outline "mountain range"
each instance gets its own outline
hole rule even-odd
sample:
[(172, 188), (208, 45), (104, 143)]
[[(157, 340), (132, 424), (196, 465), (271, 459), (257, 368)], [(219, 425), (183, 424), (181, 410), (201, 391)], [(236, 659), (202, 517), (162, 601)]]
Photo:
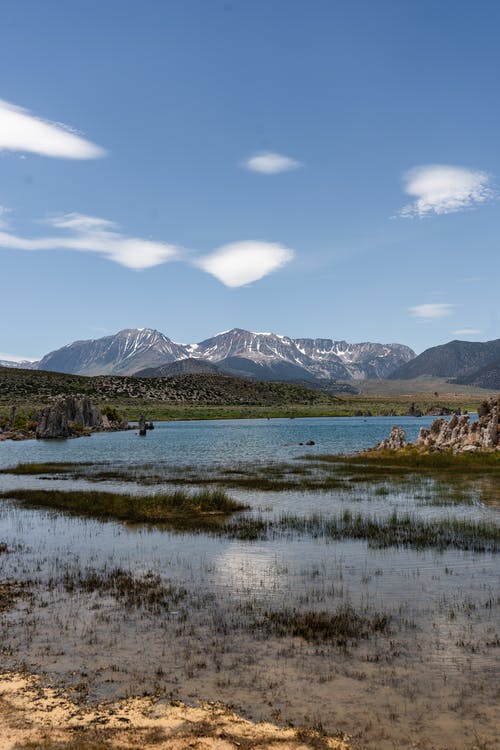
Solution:
[(381, 378), (395, 380), (405, 380), (427, 377), (445, 378), (453, 382), (486, 388), (500, 388), (500, 339), (484, 342), (453, 341), (426, 350), (418, 356), (408, 347), (402, 344), (356, 343), (324, 338), (293, 338), (273, 333), (258, 333), (235, 328), (193, 344), (176, 343), (164, 334), (154, 329), (124, 329), (116, 334), (92, 340), (76, 341), (46, 355), (39, 362), (20, 362), (0, 361), (0, 366), (26, 368), (81, 375), (136, 375), (146, 377), (171, 377), (179, 375), (229, 375), (262, 381), (290, 381), (310, 385), (339, 381)]
[[(409, 347), (399, 344), (359, 343), (355, 344), (329, 339), (296, 339), (272, 333), (257, 333), (235, 328), (194, 344), (178, 344), (162, 333), (153, 329), (126, 329), (116, 334), (93, 340), (76, 341), (46, 355), (38, 362), (30, 365), (36, 369), (83, 375), (129, 375), (134, 374), (163, 376), (183, 372), (214, 372), (213, 365), (222, 372), (258, 380), (306, 380), (326, 379), (345, 380), (386, 377), (398, 367), (414, 358), (415, 354)], [(178, 363), (173, 370), (167, 366), (172, 363)]]

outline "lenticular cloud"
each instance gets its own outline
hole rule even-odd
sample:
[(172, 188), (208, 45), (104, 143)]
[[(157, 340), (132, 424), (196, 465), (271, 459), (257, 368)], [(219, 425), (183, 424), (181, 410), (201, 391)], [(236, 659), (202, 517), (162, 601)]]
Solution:
[(455, 305), (446, 303), (429, 303), (415, 306), (409, 308), (409, 311), (412, 316), (422, 319), (436, 319), (445, 317), (449, 315), (453, 312)]
[(300, 162), (290, 157), (280, 154), (272, 152), (265, 152), (256, 154), (245, 161), (244, 166), (249, 170), (268, 175), (272, 175), (296, 169), (302, 166)]
[(461, 211), (492, 199), (494, 195), (489, 176), (486, 172), (448, 165), (429, 165), (414, 168), (404, 175), (404, 188), (406, 193), (416, 199), (400, 211), (400, 217), (425, 217), (431, 214), (446, 214)]
[(71, 131), (65, 125), (44, 120), (33, 115), (27, 110), (0, 99), (0, 150), (37, 153), (44, 156), (82, 160), (97, 158), (105, 155), (105, 150)]

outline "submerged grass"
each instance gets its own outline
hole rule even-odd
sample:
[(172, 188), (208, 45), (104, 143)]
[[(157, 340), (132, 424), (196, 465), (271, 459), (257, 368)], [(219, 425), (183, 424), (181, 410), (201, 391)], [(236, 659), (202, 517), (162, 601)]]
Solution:
[(266, 465), (226, 467), (208, 470), (191, 467), (164, 467), (162, 471), (157, 465), (145, 465), (125, 467), (106, 466), (81, 463), (33, 463), (0, 470), (0, 473), (23, 476), (29, 475), (54, 476), (64, 475), (76, 480), (81, 479), (98, 482), (103, 481), (131, 482), (147, 486), (158, 484), (171, 484), (191, 486), (210, 485), (261, 491), (320, 490), (343, 489), (345, 483), (344, 479), (338, 477), (332, 472), (321, 467), (307, 466), (300, 464), (275, 463)]
[(78, 590), (88, 593), (98, 592), (111, 595), (128, 609), (144, 609), (155, 614), (161, 613), (169, 610), (187, 597), (187, 590), (170, 582), (164, 583), (159, 575), (151, 571), (139, 576), (135, 576), (129, 571), (117, 567), (110, 570), (87, 569), (83, 572), (79, 570), (75, 572), (67, 571), (63, 578), (63, 585), (66, 591), (70, 593)]
[(13, 607), (18, 599), (24, 597), (28, 594), (31, 585), (31, 581), (9, 581), (5, 582), (0, 582), (0, 613), (5, 611)]
[(322, 611), (310, 611), (302, 612), (288, 609), (266, 612), (256, 624), (262, 632), (279, 637), (300, 637), (307, 641), (318, 642), (332, 641), (335, 645), (343, 647), (369, 637), (377, 633), (386, 634), (389, 629), (390, 618), (386, 613), (358, 611), (350, 604), (344, 604), (334, 612)]
[(247, 507), (228, 496), (224, 491), (207, 489), (189, 493), (183, 490), (167, 493), (158, 493), (154, 495), (133, 495), (121, 493), (90, 491), (33, 490), (25, 489), (0, 493), (0, 498), (7, 498), (16, 500), (26, 507), (43, 507), (78, 515), (88, 516), (100, 519), (110, 519), (135, 523), (172, 523), (184, 529), (184, 527), (210, 525), (210, 521), (219, 517), (224, 517), (236, 511), (242, 510)]

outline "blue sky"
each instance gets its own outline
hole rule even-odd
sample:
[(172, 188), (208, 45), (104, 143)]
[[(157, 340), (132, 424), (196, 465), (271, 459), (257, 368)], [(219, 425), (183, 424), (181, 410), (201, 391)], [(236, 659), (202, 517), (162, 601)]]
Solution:
[(102, 1), (3, 0), (0, 13), (0, 269), (1, 281), (0, 354), (36, 357), (76, 339), (96, 338), (126, 327), (154, 327), (180, 342), (197, 341), (234, 326), (289, 335), (406, 343), (419, 351), (454, 338), (485, 340), (500, 337), (499, 281), (500, 101), (498, 94), (500, 4), (496, 1), (362, 0), (112, 0)]

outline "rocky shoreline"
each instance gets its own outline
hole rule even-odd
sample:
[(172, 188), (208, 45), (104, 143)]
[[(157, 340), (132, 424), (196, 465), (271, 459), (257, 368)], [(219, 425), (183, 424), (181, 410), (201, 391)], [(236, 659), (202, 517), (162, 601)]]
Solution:
[(478, 420), (473, 422), (469, 422), (469, 415), (458, 416), (454, 414), (450, 420), (439, 418), (434, 420), (429, 428), (421, 428), (414, 444), (408, 442), (405, 430), (397, 426), (392, 427), (389, 438), (383, 440), (372, 449), (376, 451), (389, 450), (401, 450), (407, 447), (414, 447), (425, 452), (432, 452), (448, 450), (455, 454), (460, 453), (486, 451), (500, 451), (500, 397), (485, 400), (477, 408)]
[(129, 429), (128, 421), (121, 418), (117, 411), (112, 408), (101, 410), (92, 404), (88, 396), (67, 396), (57, 398), (51, 403), (39, 411), (34, 413), (28, 419), (19, 417), (16, 412), (16, 408), (12, 407), (9, 418), (3, 427), (0, 423), (0, 441), (12, 440), (71, 438), (89, 436), (94, 432), (113, 431), (120, 431)]

